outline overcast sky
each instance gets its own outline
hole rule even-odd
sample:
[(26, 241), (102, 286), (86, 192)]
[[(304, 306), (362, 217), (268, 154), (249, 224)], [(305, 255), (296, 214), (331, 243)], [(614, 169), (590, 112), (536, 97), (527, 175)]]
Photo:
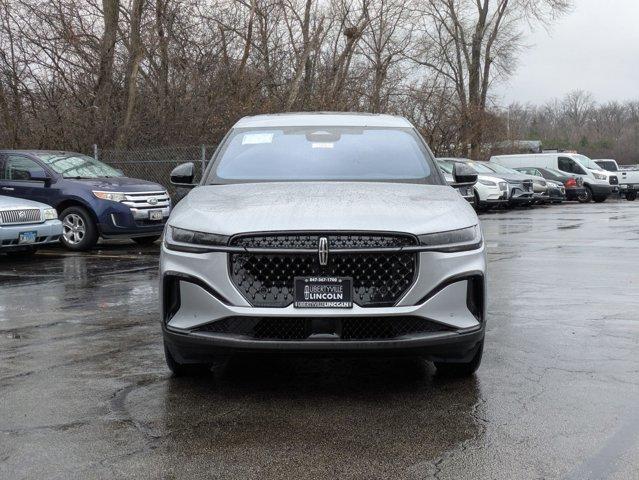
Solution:
[(563, 95), (572, 90), (579, 89), (590, 91), (597, 101), (639, 99), (639, 0), (574, 0), (574, 10), (554, 24), (549, 32), (540, 27), (526, 38), (526, 44), (531, 46), (522, 54), (517, 71), (506, 84), (497, 85), (494, 91), (499, 97), (500, 103), (506, 104), (516, 101), (522, 103), (530, 102), (540, 104)]

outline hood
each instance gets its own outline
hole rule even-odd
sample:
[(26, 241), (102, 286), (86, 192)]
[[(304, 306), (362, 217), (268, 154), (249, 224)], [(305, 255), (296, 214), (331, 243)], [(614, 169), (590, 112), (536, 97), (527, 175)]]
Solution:
[(78, 182), (86, 185), (91, 189), (95, 189), (109, 191), (120, 191), (134, 192), (157, 191), (164, 191), (167, 189), (159, 184), (144, 180), (125, 177), (98, 177), (100, 178), (76, 179), (67, 178), (66, 181)]
[(192, 230), (228, 235), (249, 232), (282, 231), (382, 231), (421, 234), (464, 228), (478, 223), (478, 219), (470, 204), (449, 186), (366, 182), (296, 182), (292, 183), (263, 183), (205, 186), (195, 188), (174, 208), (169, 220), (170, 225)]
[(43, 203), (25, 199), (6, 196), (0, 195), (0, 210), (12, 209), (27, 208), (38, 208), (40, 209), (51, 208), (50, 206)]

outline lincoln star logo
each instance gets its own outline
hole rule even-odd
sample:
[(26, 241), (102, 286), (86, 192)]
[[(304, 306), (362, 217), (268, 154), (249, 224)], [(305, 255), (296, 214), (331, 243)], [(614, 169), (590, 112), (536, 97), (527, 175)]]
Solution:
[(26, 214), (24, 211), (20, 211), (18, 214), (19, 218), (25, 218)]
[(329, 253), (328, 242), (327, 238), (321, 237), (319, 240), (318, 248), (319, 262), (321, 266), (326, 266), (328, 262)]
[(151, 205), (156, 205), (158, 203), (158, 199), (155, 197), (152, 197), (148, 198), (148, 203)]

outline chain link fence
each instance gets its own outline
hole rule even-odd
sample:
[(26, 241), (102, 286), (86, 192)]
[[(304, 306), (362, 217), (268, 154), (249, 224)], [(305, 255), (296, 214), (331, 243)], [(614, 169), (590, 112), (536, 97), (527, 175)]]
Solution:
[(170, 183), (170, 173), (177, 165), (187, 162), (194, 162), (196, 174), (195, 181), (199, 181), (208, 162), (215, 150), (215, 145), (156, 147), (137, 149), (103, 149), (95, 145), (94, 150), (94, 157), (99, 160), (123, 172), (125, 176), (151, 181), (163, 185), (175, 201), (185, 194)]

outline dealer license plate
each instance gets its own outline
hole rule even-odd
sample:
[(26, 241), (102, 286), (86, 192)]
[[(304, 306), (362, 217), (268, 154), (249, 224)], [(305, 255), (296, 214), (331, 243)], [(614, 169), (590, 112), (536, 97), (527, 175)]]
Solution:
[(353, 282), (351, 277), (295, 277), (294, 282), (294, 306), (297, 308), (352, 308), (353, 304), (352, 298)]
[(36, 243), (37, 233), (36, 231), (29, 231), (27, 232), (23, 232), (19, 233), (19, 237), (18, 242), (20, 244), (27, 244)]
[(149, 219), (152, 221), (161, 221), (163, 218), (163, 214), (162, 210), (150, 210), (149, 213)]

